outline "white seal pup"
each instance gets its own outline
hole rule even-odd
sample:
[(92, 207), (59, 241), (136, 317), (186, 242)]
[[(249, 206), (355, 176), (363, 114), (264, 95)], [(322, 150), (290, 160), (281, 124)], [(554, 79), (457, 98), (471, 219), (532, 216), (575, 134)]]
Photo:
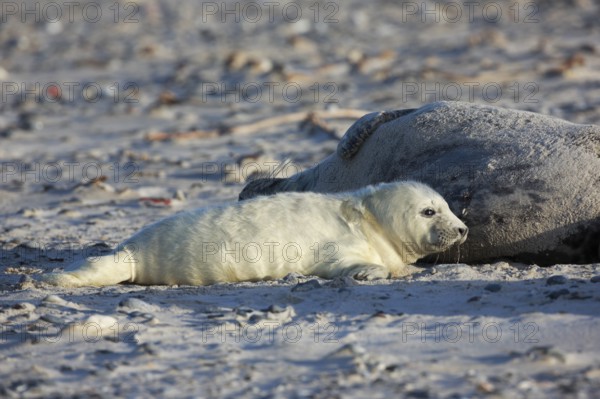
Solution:
[(148, 226), (118, 246), (113, 253), (95, 259), (91, 258), (75, 265), (72, 271), (42, 276), (43, 281), (59, 286), (103, 286), (126, 282), (146, 285), (157, 284), (207, 285), (215, 283), (279, 279), (292, 272), (329, 278), (345, 276), (368, 280), (408, 275), (408, 265), (429, 254), (440, 252), (465, 241), (468, 229), (450, 210), (446, 202), (436, 191), (421, 183), (408, 181), (381, 184), (339, 194), (285, 193), (270, 197), (261, 197), (229, 205), (180, 213)]

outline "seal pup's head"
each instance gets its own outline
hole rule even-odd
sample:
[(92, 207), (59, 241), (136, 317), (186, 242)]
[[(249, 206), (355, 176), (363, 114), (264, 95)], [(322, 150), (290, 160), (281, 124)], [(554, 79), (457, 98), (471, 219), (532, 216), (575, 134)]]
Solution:
[(368, 187), (364, 189), (363, 205), (373, 216), (380, 227), (394, 244), (407, 255), (407, 261), (412, 262), (426, 255), (444, 251), (453, 245), (464, 243), (467, 237), (468, 229), (466, 225), (453, 214), (443, 197), (427, 185), (412, 181), (384, 183)]

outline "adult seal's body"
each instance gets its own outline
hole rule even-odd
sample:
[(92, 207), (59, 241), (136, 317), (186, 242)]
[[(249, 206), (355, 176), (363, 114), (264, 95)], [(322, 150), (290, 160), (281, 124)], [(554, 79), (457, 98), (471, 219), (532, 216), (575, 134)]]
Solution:
[[(348, 190), (371, 184), (399, 179), (416, 179), (428, 184), (448, 200), (450, 207), (470, 228), (469, 241), (461, 248), (460, 261), (483, 262), (502, 258), (541, 264), (598, 262), (600, 258), (600, 126), (580, 125), (540, 114), (458, 102), (437, 102), (418, 109), (368, 114), (353, 125), (339, 143), (337, 151), (312, 168), (286, 179), (262, 179), (249, 183), (240, 195), (240, 199), (284, 191), (334, 192)], [(456, 261), (456, 254), (446, 253), (440, 259)]]
[(357, 191), (338, 194), (286, 193), (225, 206), (180, 213), (147, 227), (117, 247), (114, 253), (74, 265), (69, 272), (45, 275), (41, 278), (48, 283), (63, 286), (101, 286), (121, 283), (206, 285), (215, 283), (277, 279), (293, 272), (324, 277), (348, 276), (368, 280), (401, 276), (409, 273), (408, 265), (425, 256), (464, 242), (467, 235), (467, 228), (450, 210), (445, 200), (428, 186), (414, 182), (397, 182), (363, 188)]

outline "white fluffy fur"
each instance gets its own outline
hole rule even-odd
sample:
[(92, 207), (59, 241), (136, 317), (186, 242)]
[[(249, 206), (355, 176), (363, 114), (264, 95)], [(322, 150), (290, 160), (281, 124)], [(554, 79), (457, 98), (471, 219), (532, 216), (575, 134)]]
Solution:
[[(360, 279), (376, 279), (407, 274), (407, 266), (423, 256), (441, 251), (466, 239), (466, 227), (450, 210), (444, 199), (428, 186), (414, 182), (398, 182), (370, 186), (357, 191), (338, 194), (284, 193), (223, 206), (180, 213), (148, 226), (118, 246), (112, 254), (94, 259), (88, 259), (74, 266), (72, 271), (44, 276), (46, 282), (63, 286), (102, 286), (120, 283), (205, 285), (222, 282), (250, 281), (281, 278), (292, 272), (323, 277), (350, 276)], [(434, 210), (435, 215), (427, 215), (426, 209)]]

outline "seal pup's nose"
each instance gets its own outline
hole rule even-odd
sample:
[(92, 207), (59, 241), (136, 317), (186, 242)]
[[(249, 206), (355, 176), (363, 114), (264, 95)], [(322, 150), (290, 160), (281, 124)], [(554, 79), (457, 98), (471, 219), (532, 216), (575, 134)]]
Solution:
[(460, 227), (456, 228), (456, 230), (461, 237), (466, 237), (466, 236), (468, 233), (468, 227), (464, 226), (465, 227)]

